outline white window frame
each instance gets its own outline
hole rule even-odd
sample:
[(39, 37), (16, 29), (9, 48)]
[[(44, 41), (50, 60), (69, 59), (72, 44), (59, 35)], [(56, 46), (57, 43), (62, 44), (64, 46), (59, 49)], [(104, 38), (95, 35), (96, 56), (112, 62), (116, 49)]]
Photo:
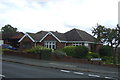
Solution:
[[(44, 46), (48, 48), (55, 49), (56, 49), (56, 41), (45, 41), (44, 44)], [(54, 48), (53, 47), (54, 45)]]
[(77, 46), (81, 45), (82, 47), (82, 43), (72, 43), (72, 46)]

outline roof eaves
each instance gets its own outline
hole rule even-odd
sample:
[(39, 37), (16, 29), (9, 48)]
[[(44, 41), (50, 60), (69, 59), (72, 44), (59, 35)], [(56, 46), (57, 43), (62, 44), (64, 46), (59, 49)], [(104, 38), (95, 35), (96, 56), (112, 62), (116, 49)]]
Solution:
[(25, 33), (25, 35), (17, 42), (21, 42), (27, 35), (34, 43), (36, 41), (27, 33)]
[(50, 30), (39, 42), (41, 42), (50, 34), (54, 37), (60, 42), (62, 41), (54, 35)]

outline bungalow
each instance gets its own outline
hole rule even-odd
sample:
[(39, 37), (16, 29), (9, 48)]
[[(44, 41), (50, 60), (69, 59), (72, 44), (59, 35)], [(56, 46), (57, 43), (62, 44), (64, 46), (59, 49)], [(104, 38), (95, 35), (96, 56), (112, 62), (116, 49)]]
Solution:
[(19, 43), (18, 42), (22, 37), (23, 35), (24, 37), (24, 33), (20, 32), (14, 32), (12, 33), (3, 33), (2, 35), (2, 39), (4, 42), (4, 44), (8, 44), (14, 47), (18, 48), (19, 47)]
[(43, 46), (48, 47), (46, 48), (57, 49), (62, 48), (66, 46), (72, 45), (74, 46), (83, 45), (87, 47), (92, 51), (94, 50), (94, 51), (98, 50), (100, 46), (99, 44), (95, 44), (96, 38), (87, 33), (87, 32), (80, 30), (74, 28), (74, 29), (71, 30), (65, 33), (60, 33), (56, 31), (57, 32), (49, 31), (42, 31), (35, 33), (25, 33), (25, 35), (19, 40), (20, 46), (20, 48), (24, 49), (29, 48), (33, 48), (31, 47), (39, 45)]

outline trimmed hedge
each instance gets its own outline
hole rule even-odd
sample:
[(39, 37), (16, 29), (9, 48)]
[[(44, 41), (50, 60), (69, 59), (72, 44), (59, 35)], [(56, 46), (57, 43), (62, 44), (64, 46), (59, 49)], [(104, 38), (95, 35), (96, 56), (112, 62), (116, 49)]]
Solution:
[(103, 46), (99, 51), (100, 56), (113, 56), (113, 49), (109, 46)]
[(85, 58), (89, 51), (89, 49), (87, 47), (83, 46), (77, 46), (75, 49), (75, 58)]
[(52, 49), (40, 46), (35, 46), (37, 47), (34, 47), (30, 49), (26, 50), (27, 51), (25, 52), (38, 54), (43, 53), (49, 53), (49, 55), (52, 51)]
[(55, 50), (53, 54), (55, 54), (55, 56), (60, 57), (64, 57), (68, 55), (64, 52), (60, 50)]
[(99, 58), (99, 56), (100, 58), (99, 53), (91, 52), (89, 52), (86, 57), (88, 59), (95, 58)]
[(71, 56), (75, 58), (85, 58), (85, 57), (87, 54), (89, 50), (87, 47), (83, 46), (67, 46), (63, 48), (62, 51), (63, 51), (68, 55), (66, 56)]
[(75, 48), (77, 47), (73, 46), (67, 46), (65, 47), (61, 50), (67, 54), (67, 56), (69, 56), (75, 57)]
[(48, 59), (46, 60), (51, 59), (51, 57), (52, 49), (40, 46), (35, 46), (37, 47), (34, 47), (25, 51), (28, 53), (31, 53), (40, 54), (41, 58), (44, 59)]

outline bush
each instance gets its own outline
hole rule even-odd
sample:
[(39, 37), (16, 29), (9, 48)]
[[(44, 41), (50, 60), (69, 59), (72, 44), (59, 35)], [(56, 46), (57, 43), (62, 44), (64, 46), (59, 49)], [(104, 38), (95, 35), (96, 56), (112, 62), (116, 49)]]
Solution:
[(99, 58), (99, 54), (98, 53), (90, 52), (89, 52), (86, 57), (88, 59), (95, 58)]
[(83, 46), (77, 46), (75, 49), (75, 58), (85, 58), (88, 53), (89, 49), (87, 47)]
[(35, 46), (37, 47), (34, 47), (30, 49), (26, 50), (26, 52), (31, 53), (40, 54), (40, 57), (43, 59), (47, 59), (47, 60), (51, 58), (50, 56), (51, 56), (52, 49), (40, 46)]
[(11, 51), (9, 49), (3, 48), (2, 47), (2, 51)]
[(100, 56), (113, 56), (113, 51), (111, 47), (107, 46), (103, 46), (99, 51)]
[(63, 51), (68, 55), (66, 56), (71, 56), (75, 58), (85, 58), (89, 50), (87, 47), (83, 46), (67, 46), (63, 48), (62, 51)]
[(74, 57), (75, 55), (75, 48), (77, 47), (73, 46), (67, 46), (65, 47), (61, 50), (67, 54), (67, 56), (71, 56)]
[(57, 57), (64, 57), (68, 55), (64, 52), (59, 50), (55, 50), (54, 53)]
[(113, 57), (105, 56), (103, 57), (102, 58), (103, 62), (106, 64), (112, 64), (113, 62)]
[(35, 47), (34, 47), (30, 49), (26, 50), (26, 52), (30, 53), (34, 53), (38, 54), (43, 53), (49, 53), (49, 55), (52, 51), (52, 49), (43, 47), (41, 46), (37, 46)]

